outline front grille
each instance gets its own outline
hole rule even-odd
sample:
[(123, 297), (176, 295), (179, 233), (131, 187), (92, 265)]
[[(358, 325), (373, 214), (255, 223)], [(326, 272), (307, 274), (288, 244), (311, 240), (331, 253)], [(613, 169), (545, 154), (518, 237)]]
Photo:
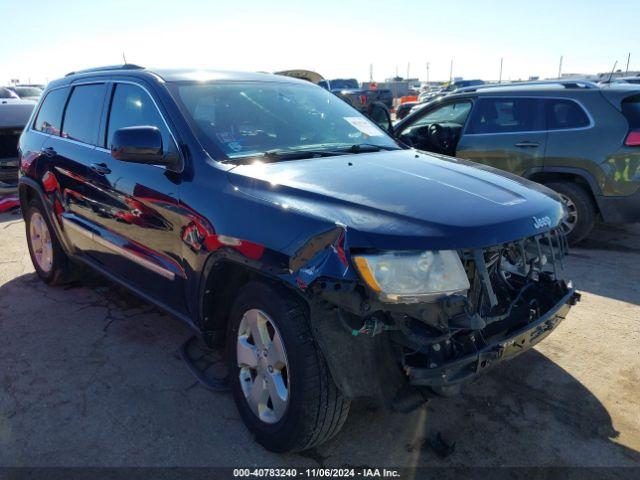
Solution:
[(17, 129), (0, 129), (0, 159), (7, 158), (13, 158), (18, 156), (17, 150), (18, 148), (18, 143), (21, 132), (21, 130)]
[[(568, 252), (568, 244), (565, 236), (559, 228), (541, 234), (515, 241), (482, 249), (463, 251), (462, 256), (471, 287), (467, 298), (469, 313), (480, 316), (486, 324), (506, 319), (512, 312), (513, 307), (527, 302), (527, 290), (531, 296), (534, 290), (539, 294), (539, 287), (541, 283), (552, 284), (561, 278), (563, 267), (563, 258)], [(537, 306), (532, 302), (532, 309)]]
[(7, 168), (0, 166), (0, 182), (7, 183), (13, 183), (17, 182), (18, 178), (18, 168)]

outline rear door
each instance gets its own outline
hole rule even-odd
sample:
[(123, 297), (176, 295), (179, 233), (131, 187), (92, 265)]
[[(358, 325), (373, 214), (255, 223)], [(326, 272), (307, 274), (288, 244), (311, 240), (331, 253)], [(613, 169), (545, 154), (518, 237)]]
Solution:
[[(90, 168), (95, 161), (95, 152), (106, 89), (105, 82), (95, 82), (54, 90), (48, 94), (36, 120), (35, 128), (49, 135), (43, 147), (43, 152), (50, 160), (51, 168), (42, 181), (46, 189), (58, 188), (60, 198), (60, 217), (65, 235), (77, 249), (83, 252), (92, 252), (96, 246), (92, 238), (95, 220), (100, 214), (97, 206), (103, 193), (100, 176)], [(51, 105), (46, 104), (51, 96)]]
[(504, 170), (521, 176), (528, 169), (542, 166), (546, 148), (547, 134), (545, 130), (544, 109), (544, 100), (536, 97), (481, 97), (476, 102), (456, 150), (456, 156)]

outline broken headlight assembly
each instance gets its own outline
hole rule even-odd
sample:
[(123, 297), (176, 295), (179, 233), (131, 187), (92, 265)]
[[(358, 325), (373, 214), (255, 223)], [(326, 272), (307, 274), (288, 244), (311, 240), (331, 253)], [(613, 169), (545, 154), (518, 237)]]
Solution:
[(369, 287), (378, 294), (382, 301), (397, 303), (410, 303), (434, 301), (448, 295), (459, 294), (465, 295), (470, 287), (468, 278), (458, 253), (451, 250), (442, 251), (406, 252), (387, 252), (376, 254), (354, 255), (353, 260), (362, 278)]

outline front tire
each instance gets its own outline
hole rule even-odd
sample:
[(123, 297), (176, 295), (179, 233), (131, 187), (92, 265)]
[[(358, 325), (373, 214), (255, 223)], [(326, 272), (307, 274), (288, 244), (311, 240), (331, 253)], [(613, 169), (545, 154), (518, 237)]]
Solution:
[(339, 431), (347, 418), (350, 401), (343, 396), (334, 383), (322, 354), (313, 337), (306, 308), (296, 297), (285, 289), (254, 281), (249, 283), (242, 288), (235, 301), (229, 319), (230, 323), (227, 332), (227, 346), (230, 381), (235, 402), (243, 421), (259, 443), (267, 449), (276, 452), (301, 451), (327, 441)]

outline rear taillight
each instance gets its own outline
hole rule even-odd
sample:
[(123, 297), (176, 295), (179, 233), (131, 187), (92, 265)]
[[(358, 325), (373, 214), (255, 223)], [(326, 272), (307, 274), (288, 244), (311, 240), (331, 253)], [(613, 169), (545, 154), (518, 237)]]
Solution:
[(631, 130), (633, 131), (630, 131), (625, 140), (625, 146), (631, 146), (636, 147), (640, 146), (640, 131), (636, 130)]
[(367, 101), (367, 97), (365, 95), (361, 95), (360, 98), (361, 105), (365, 105)]

